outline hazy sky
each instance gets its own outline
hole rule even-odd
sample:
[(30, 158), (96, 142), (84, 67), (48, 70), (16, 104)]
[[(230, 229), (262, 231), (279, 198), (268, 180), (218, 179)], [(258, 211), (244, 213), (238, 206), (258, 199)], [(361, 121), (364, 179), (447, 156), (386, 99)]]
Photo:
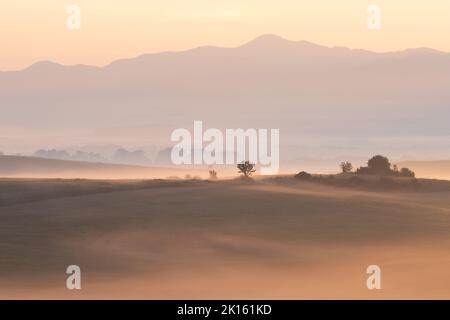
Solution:
[[(0, 70), (21, 69), (39, 60), (51, 60), (65, 64), (74, 64), (78, 63), (104, 65), (118, 58), (131, 57), (144, 53), (186, 49), (201, 45), (237, 46), (264, 33), (274, 33), (291, 40), (305, 40), (331, 46), (344, 46), (381, 51), (388, 51), (414, 47), (430, 47), (450, 52), (450, 0), (314, 0), (221, 0), (121, 0), (16, 0), (0, 2), (0, 38), (1, 42), (0, 59)], [(372, 4), (378, 5), (382, 11), (382, 28), (379, 32), (367, 29), (367, 7)], [(66, 26), (67, 15), (66, 10), (71, 3), (81, 7), (81, 30), (71, 32)]]

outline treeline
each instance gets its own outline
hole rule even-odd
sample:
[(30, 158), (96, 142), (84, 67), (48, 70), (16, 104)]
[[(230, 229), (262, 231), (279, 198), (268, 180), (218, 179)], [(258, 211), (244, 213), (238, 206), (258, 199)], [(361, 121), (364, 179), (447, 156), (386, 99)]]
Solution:
[[(357, 168), (355, 173), (365, 175), (372, 175), (393, 176), (406, 177), (415, 178), (415, 173), (408, 168), (403, 168), (399, 169), (397, 165), (392, 165), (387, 157), (381, 155), (377, 155), (368, 160), (367, 166)], [(349, 173), (353, 172), (353, 165), (349, 162), (343, 162), (339, 165), (343, 173)]]

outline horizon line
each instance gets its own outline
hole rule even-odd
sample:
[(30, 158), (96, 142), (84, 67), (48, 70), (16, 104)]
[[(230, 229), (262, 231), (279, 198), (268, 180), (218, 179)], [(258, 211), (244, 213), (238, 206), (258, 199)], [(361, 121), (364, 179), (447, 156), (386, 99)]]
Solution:
[(42, 59), (44, 60), (38, 60), (23, 68), (7, 70), (0, 70), (0, 73), (9, 73), (26, 71), (28, 69), (36, 65), (47, 63), (63, 67), (75, 67), (79, 66), (97, 68), (105, 68), (116, 62), (120, 61), (137, 59), (138, 58), (149, 55), (155, 55), (169, 53), (183, 53), (198, 49), (205, 48), (230, 49), (235, 49), (240, 48), (265, 38), (269, 38), (276, 39), (280, 41), (295, 43), (303, 43), (329, 49), (346, 49), (352, 51), (363, 51), (369, 53), (382, 55), (385, 54), (393, 54), (400, 53), (412, 50), (426, 50), (445, 55), (450, 53), (450, 51), (443, 51), (438, 49), (427, 47), (410, 47), (393, 51), (375, 51), (362, 48), (355, 48), (344, 46), (334, 45), (336, 46), (329, 46), (305, 40), (291, 40), (275, 34), (268, 33), (266, 34), (262, 34), (240, 45), (231, 47), (206, 44), (186, 49), (178, 50), (167, 50), (143, 53), (135, 56), (127, 57), (119, 57), (105, 64), (101, 65), (77, 63), (73, 64), (65, 64), (50, 60)]

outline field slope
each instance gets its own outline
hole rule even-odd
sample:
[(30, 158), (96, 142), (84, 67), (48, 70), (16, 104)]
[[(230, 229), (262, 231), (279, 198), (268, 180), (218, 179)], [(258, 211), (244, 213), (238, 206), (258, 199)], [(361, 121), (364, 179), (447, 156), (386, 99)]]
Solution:
[[(362, 191), (279, 178), (258, 180), (254, 182), (228, 181), (215, 182), (185, 181), (112, 182), (73, 180), (0, 180), (0, 189), (9, 191), (0, 204), (0, 298), (178, 298), (182, 299), (213, 298), (249, 298), (253, 299), (288, 298), (450, 298), (450, 192), (399, 191), (387, 192)], [(65, 290), (66, 267), (74, 263), (82, 268), (82, 291)], [(366, 267), (374, 263), (382, 268), (382, 290), (371, 291), (366, 288)]]

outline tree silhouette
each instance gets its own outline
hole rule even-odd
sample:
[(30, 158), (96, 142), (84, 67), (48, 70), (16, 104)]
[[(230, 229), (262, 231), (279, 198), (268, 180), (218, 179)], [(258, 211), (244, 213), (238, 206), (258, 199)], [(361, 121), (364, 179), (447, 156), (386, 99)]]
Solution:
[(296, 177), (294, 178), (301, 180), (310, 180), (314, 177), (312, 175), (304, 171), (302, 171), (294, 176)]
[(243, 177), (248, 178), (256, 171), (254, 168), (254, 164), (250, 163), (248, 160), (237, 165), (238, 170), (238, 174), (239, 173), (243, 174)]
[(368, 161), (368, 166), (369, 170), (373, 173), (388, 173), (391, 171), (390, 167), (391, 165), (387, 157), (386, 157), (379, 155), (377, 155), (373, 157)]
[(403, 168), (399, 170), (398, 166), (394, 164), (391, 170), (391, 165), (388, 158), (380, 155), (378, 155), (371, 158), (368, 162), (368, 167), (361, 167), (356, 170), (356, 174), (373, 174), (385, 176), (397, 176), (415, 178), (415, 173), (407, 168)]
[(352, 172), (353, 168), (353, 166), (350, 162), (346, 161), (348, 162), (342, 162), (340, 165), (340, 167), (343, 173), (348, 173)]
[(415, 178), (415, 173), (411, 170), (408, 168), (402, 168), (400, 171), (400, 175), (404, 177), (408, 177)]

